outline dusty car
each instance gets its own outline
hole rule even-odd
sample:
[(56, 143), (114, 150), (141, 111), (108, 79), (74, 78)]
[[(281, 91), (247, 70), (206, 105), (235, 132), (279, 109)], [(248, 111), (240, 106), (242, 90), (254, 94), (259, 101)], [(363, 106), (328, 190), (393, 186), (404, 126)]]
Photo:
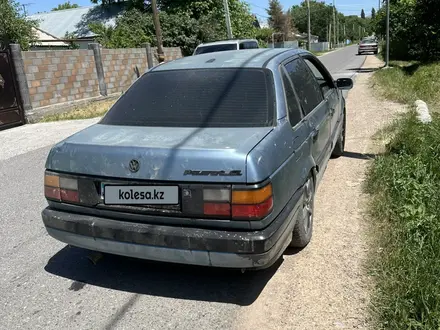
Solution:
[(362, 55), (364, 53), (371, 53), (378, 54), (378, 44), (377, 40), (373, 38), (368, 38), (370, 39), (365, 39), (360, 42), (358, 46), (358, 55)]
[(208, 43), (204, 43), (197, 46), (192, 55), (197, 55), (202, 54), (223, 51), (241, 50), (250, 49), (255, 49), (259, 48), (258, 40), (254, 39), (236, 39), (232, 40), (228, 40), (212, 42)]
[(100, 121), (55, 145), (47, 157), (44, 186), (48, 206), (42, 212), (43, 221), (48, 233), (57, 240), (82, 248), (126, 256), (168, 262), (243, 269), (259, 269), (269, 267), (280, 257), (288, 246), (305, 247), (312, 237), (315, 192), (331, 156), (340, 157), (344, 151), (346, 118), (345, 101), (340, 90), (352, 88), (352, 79), (344, 78), (335, 81), (317, 57), (304, 50), (266, 49), (252, 49), (225, 53), (221, 52), (188, 57), (163, 64), (146, 72), (123, 94)]

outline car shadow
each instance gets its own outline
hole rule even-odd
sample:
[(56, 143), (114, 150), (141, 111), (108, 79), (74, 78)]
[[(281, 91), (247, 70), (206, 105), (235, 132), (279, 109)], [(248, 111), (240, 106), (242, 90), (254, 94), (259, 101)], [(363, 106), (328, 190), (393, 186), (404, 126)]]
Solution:
[(78, 291), (87, 285), (92, 285), (115, 290), (139, 294), (189, 300), (217, 302), (248, 306), (255, 301), (283, 261), (282, 257), (270, 268), (258, 271), (247, 271), (243, 273), (239, 270), (234, 270), (154, 262), (108, 254), (104, 254), (101, 260), (94, 265), (89, 259), (90, 251), (75, 247), (67, 246), (51, 257), (44, 269), (51, 274), (72, 280), (69, 290)]

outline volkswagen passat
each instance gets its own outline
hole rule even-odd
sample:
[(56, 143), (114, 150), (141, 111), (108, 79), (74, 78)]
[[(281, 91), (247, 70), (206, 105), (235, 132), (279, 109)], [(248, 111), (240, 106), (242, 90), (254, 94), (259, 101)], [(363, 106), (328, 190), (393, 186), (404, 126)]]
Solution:
[(48, 207), (41, 212), (48, 234), (56, 239), (74, 246), (115, 254), (159, 261), (233, 268), (266, 268), (275, 262), (288, 246), (305, 247), (312, 237), (315, 192), (331, 155), (337, 157), (343, 153), (345, 140), (345, 101), (340, 90), (352, 88), (352, 79), (334, 80), (318, 58), (305, 50), (253, 49), (205, 54), (179, 59), (153, 68), (139, 78), (117, 101), (99, 122), (77, 133), (54, 146), (47, 157), (44, 186)]

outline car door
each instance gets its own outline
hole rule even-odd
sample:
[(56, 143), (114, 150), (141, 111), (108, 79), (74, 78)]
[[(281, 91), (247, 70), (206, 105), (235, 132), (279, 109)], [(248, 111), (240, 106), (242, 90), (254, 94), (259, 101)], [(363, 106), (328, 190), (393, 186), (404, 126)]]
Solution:
[(325, 100), (327, 101), (329, 110), (329, 114), (331, 122), (330, 136), (331, 146), (332, 149), (338, 137), (338, 129), (343, 118), (343, 113), (342, 104), (340, 98), (340, 94), (335, 85), (333, 79), (330, 74), (325, 68), (319, 60), (309, 55), (303, 56), (303, 58), (318, 82), (322, 91)]
[(327, 102), (324, 98), (318, 83), (313, 75), (308, 68), (304, 61), (298, 57), (284, 64), (284, 66), (292, 82), (310, 131), (310, 136), (312, 140), (312, 148), (311, 153), (319, 169), (325, 168), (326, 164), (328, 160), (331, 122), (328, 113), (328, 106)]

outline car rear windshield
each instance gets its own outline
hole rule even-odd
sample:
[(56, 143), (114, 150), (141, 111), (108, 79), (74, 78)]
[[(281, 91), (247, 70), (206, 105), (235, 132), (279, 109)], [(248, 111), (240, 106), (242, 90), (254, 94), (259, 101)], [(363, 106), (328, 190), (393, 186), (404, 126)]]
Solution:
[(272, 76), (268, 69), (247, 69), (243, 68), (233, 69), (222, 68), (220, 69), (192, 69), (149, 72), (138, 79), (111, 108), (99, 123), (110, 125), (172, 127), (261, 127), (272, 126), (274, 122), (274, 90)]
[(195, 55), (207, 53), (222, 51), (237, 50), (237, 44), (218, 44), (220, 45), (202, 46), (196, 49), (195, 54)]

